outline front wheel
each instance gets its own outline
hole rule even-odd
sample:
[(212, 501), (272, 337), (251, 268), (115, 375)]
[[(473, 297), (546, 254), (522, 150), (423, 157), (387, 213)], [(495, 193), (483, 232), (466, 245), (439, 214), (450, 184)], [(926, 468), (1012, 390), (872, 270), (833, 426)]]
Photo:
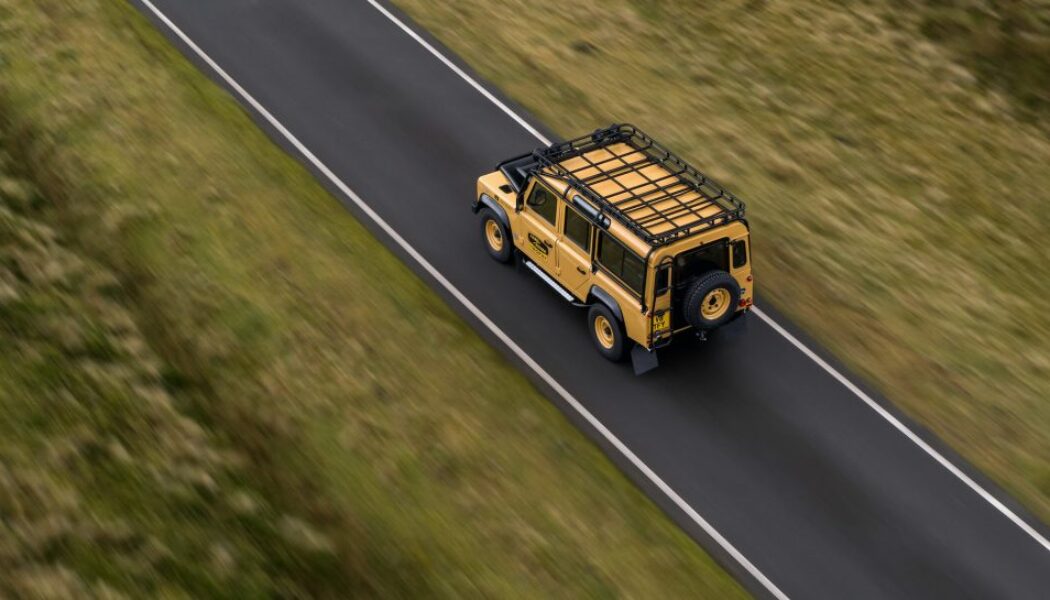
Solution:
[(615, 362), (623, 361), (628, 346), (624, 329), (620, 321), (607, 306), (598, 303), (591, 306), (588, 312), (588, 321), (590, 334), (599, 352), (606, 358)]
[(492, 209), (485, 208), (480, 211), (481, 234), (483, 242), (490, 256), (499, 262), (504, 263), (509, 263), (512, 255), (511, 241), (508, 230)]

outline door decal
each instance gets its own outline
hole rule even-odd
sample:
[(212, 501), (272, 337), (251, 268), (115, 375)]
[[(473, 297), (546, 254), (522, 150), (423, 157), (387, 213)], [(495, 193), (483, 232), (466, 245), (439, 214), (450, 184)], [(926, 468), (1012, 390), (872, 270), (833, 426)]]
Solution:
[(530, 232), (528, 235), (528, 239), (531, 246), (538, 252), (545, 256), (545, 257), (549, 255), (549, 247), (539, 238), (534, 234)]

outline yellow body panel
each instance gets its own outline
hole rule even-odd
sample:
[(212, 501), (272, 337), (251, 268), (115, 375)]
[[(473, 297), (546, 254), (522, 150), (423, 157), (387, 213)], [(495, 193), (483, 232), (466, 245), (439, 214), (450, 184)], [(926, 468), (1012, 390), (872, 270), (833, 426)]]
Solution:
[[(530, 179), (519, 200), (503, 173), (497, 170), (479, 177), (477, 193), (494, 199), (507, 213), (513, 245), (580, 302), (594, 301), (590, 294), (594, 287), (599, 287), (611, 296), (621, 310), (627, 337), (646, 348), (654, 347), (653, 332), (681, 331), (689, 328), (670, 312), (671, 292), (655, 297), (656, 271), (682, 253), (721, 240), (746, 241), (748, 254), (746, 264), (739, 268), (732, 268), (733, 258), (729, 259), (730, 273), (742, 289), (739, 306), (723, 306), (714, 301), (706, 310), (746, 310), (753, 302), (753, 280), (751, 270), (749, 231), (743, 220), (733, 220), (706, 228), (663, 245), (653, 246), (616, 219), (612, 219), (606, 232), (645, 261), (645, 289), (638, 295), (616, 277), (594, 263), (592, 250), (599, 228), (592, 226), (588, 248), (582, 248), (568, 239), (564, 231), (566, 212), (574, 210), (566, 200), (581, 194), (559, 178), (541, 175)], [(695, 217), (697, 213), (683, 213), (680, 218), (674, 217), (675, 202), (695, 199), (697, 192), (671, 186), (653, 187), (654, 197), (667, 196), (669, 191), (682, 193), (676, 198), (665, 198), (652, 204), (651, 209), (643, 204), (636, 204), (632, 217), (646, 224), (645, 233), (658, 235), (682, 226)], [(659, 181), (670, 174), (663, 166), (653, 164), (601, 181), (590, 189), (608, 199), (627, 188), (644, 199), (647, 192), (646, 178)], [(587, 176), (585, 157), (593, 162), (613, 160), (633, 161), (638, 153), (626, 144), (613, 144), (564, 161), (564, 166), (583, 178)], [(557, 197), (558, 207), (552, 224), (524, 202), (535, 185), (543, 185)], [(647, 215), (659, 211), (673, 215), (669, 218), (645, 219)], [(713, 206), (700, 213), (701, 217), (718, 215), (720, 208)], [(714, 299), (723, 303), (727, 298)]]

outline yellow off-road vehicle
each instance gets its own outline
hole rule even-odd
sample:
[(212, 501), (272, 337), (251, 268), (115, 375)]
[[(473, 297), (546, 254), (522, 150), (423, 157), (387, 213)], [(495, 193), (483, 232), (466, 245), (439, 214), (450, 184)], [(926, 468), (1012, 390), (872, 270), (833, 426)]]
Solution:
[(496, 170), (479, 178), (473, 210), (480, 215), (481, 237), (490, 256), (504, 264), (516, 258), (567, 301), (588, 308), (588, 329), (599, 352), (613, 361), (622, 360), (630, 349), (636, 373), (656, 367), (655, 349), (668, 345), (676, 335), (692, 331), (704, 339), (707, 333), (742, 317), (752, 305), (754, 289), (749, 254), (749, 230), (742, 202), (632, 125), (614, 125), (583, 137), (551, 145), (500, 163)]

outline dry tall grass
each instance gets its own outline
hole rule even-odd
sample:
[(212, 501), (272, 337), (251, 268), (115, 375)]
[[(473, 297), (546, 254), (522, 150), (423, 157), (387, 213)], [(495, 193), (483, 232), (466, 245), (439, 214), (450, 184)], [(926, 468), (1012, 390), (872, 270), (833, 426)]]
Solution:
[[(617, 121), (631, 121), (658, 136), (748, 200), (760, 294), (1042, 517), (1050, 520), (1050, 196), (1050, 137), (1034, 106), (1021, 106), (1018, 99), (1047, 96), (1047, 52), (1048, 12), (1044, 1), (907, 3), (887, 0), (682, 2), (675, 0), (582, 0), (573, 2), (395, 1), (490, 80), (565, 136)], [(930, 40), (931, 26), (948, 13), (958, 17), (944, 45)]]
[(292, 160), (271, 143), (230, 98), (195, 70), (129, 5), (119, 0), (0, 0), (0, 144), (13, 155), (0, 187), (0, 596), (260, 597), (665, 596), (739, 597), (736, 584), (677, 529), (543, 398)]

